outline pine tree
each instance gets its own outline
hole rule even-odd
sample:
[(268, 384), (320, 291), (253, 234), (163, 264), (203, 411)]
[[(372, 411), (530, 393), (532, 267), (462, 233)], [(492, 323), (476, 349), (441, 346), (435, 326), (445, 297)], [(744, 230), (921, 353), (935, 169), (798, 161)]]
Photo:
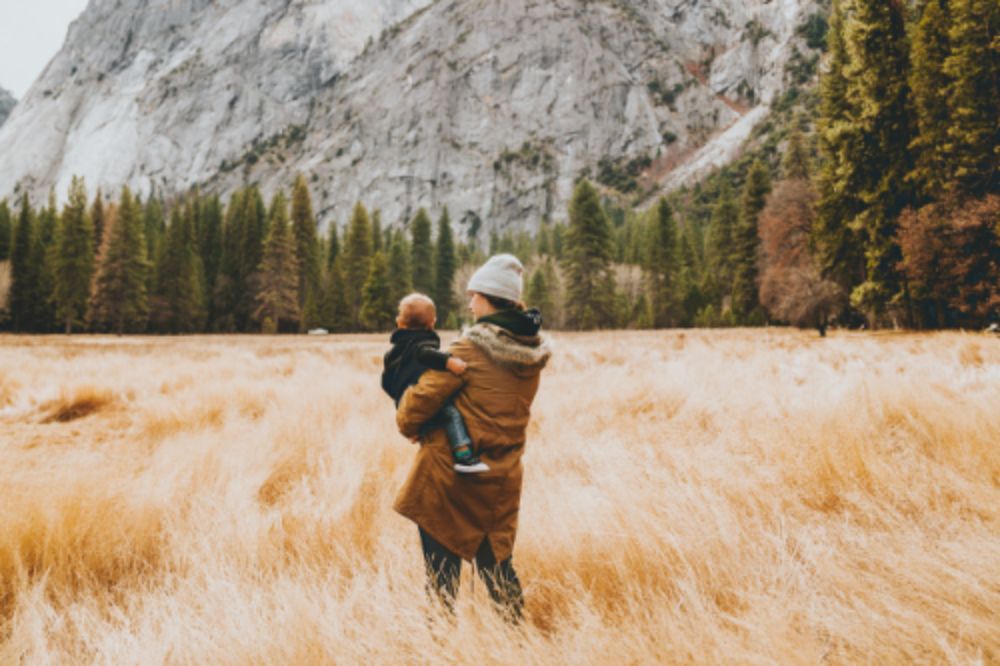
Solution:
[(611, 271), (612, 239), (609, 221), (600, 203), (597, 191), (588, 181), (583, 180), (576, 186), (569, 208), (569, 227), (565, 243), (567, 294), (566, 312), (568, 325), (579, 330), (612, 325), (615, 319), (615, 289), (613, 275)]
[(220, 266), (223, 249), (223, 212), (221, 203), (217, 194), (203, 199), (199, 202), (201, 225), (199, 238), (200, 254), (204, 270), (205, 284), (205, 299), (209, 320), (214, 320), (215, 313), (214, 294), (214, 289)]
[(653, 211), (648, 237), (646, 268), (648, 291), (649, 296), (647, 305), (652, 316), (651, 327), (668, 327), (676, 324), (674, 304), (676, 300), (677, 252), (678, 234), (671, 207), (665, 198), (661, 197)]
[(299, 293), (302, 307), (301, 322), (301, 330), (308, 330), (322, 325), (323, 287), (323, 250), (317, 226), (317, 222), (312, 209), (311, 197), (304, 177), (300, 175), (293, 190), (292, 209), (292, 221), (296, 239), (296, 252), (300, 267), (300, 278)]
[[(298, 288), (298, 303), (305, 310), (312, 310), (318, 306), (321, 273), (320, 247), (316, 222), (313, 212), (311, 199), (305, 176), (298, 174), (293, 188), (291, 217), (296, 247), (296, 255), (300, 269), (300, 276)], [(308, 321), (306, 325), (314, 325), (314, 321)], [(306, 321), (313, 317), (304, 317)], [(307, 308), (307, 300), (311, 306)]]
[(705, 293), (702, 287), (704, 279), (700, 276), (702, 272), (697, 255), (690, 225), (686, 225), (679, 235), (680, 239), (679, 248), (679, 269), (677, 277), (677, 285), (675, 290), (679, 299), (679, 325), (688, 326), (693, 324), (696, 316), (705, 306), (707, 302)]
[(648, 252), (647, 244), (652, 226), (640, 216), (629, 210), (626, 214), (626, 221), (623, 226), (627, 231), (627, 242), (624, 248), (623, 256), (627, 258), (624, 263), (642, 266), (646, 263)]
[(180, 206), (175, 206), (171, 213), (171, 218), (160, 247), (156, 270), (156, 287), (151, 309), (151, 319), (158, 330), (169, 333), (194, 333), (202, 330), (205, 316), (203, 290), (203, 271), (197, 247), (197, 241), (192, 219), (183, 214)]
[(856, 104), (853, 120), (860, 134), (861, 151), (855, 166), (858, 178), (856, 190), (865, 207), (850, 223), (864, 232), (866, 280), (851, 293), (852, 303), (867, 314), (873, 325), (882, 320), (889, 307), (906, 294), (898, 266), (902, 258), (896, 236), (898, 216), (904, 208), (913, 204), (912, 188), (905, 180), (911, 169), (909, 147), (912, 136), (909, 99), (907, 37), (904, 24), (904, 7), (902, 3), (882, 0), (853, 0), (853, 11), (845, 27), (845, 39), (852, 57), (847, 72), (849, 83), (848, 93)]
[(47, 205), (39, 211), (35, 219), (36, 228), (31, 256), (31, 260), (38, 268), (38, 288), (39, 300), (35, 306), (35, 330), (39, 332), (52, 332), (58, 330), (62, 322), (57, 316), (57, 304), (54, 293), (55, 287), (57, 237), (59, 225), (59, 217), (55, 191), (53, 187), (49, 193)]
[(548, 294), (552, 303), (551, 312), (547, 313), (543, 312), (546, 317), (547, 326), (550, 328), (561, 328), (565, 326), (564, 313), (564, 300), (562, 292), (562, 285), (558, 271), (557, 261), (553, 259), (547, 259), (542, 266), (545, 284), (548, 290)]
[[(289, 219), (288, 208), (289, 204), (283, 190), (279, 189), (273, 195), (267, 211), (267, 232), (265, 235), (264, 245), (266, 245), (272, 223), (277, 219), (283, 220), (287, 227)], [(265, 251), (262, 244), (262, 258)]]
[(450, 220), (447, 207), (445, 207), (438, 222), (438, 231), (435, 267), (435, 288), (433, 296), (436, 304), (438, 318), (442, 323), (447, 322), (455, 310), (455, 298), (452, 290), (456, 268), (456, 261), (454, 244)]
[(267, 237), (268, 229), (268, 210), (264, 203), (264, 196), (257, 185), (251, 185), (243, 199), (243, 204), (246, 209), (247, 217), (247, 226), (243, 239), (243, 259), (246, 263), (248, 274), (256, 272), (260, 266), (261, 261), (264, 257), (264, 241)]
[(944, 69), (951, 81), (948, 103), (950, 122), (947, 127), (948, 178), (951, 191), (964, 195), (978, 196), (1000, 192), (1000, 178), (997, 173), (1000, 162), (1000, 39), (1000, 6), (996, 0), (953, 0), (950, 36), (951, 53), (945, 62)]
[(616, 262), (620, 263), (647, 266), (648, 262), (650, 233), (655, 225), (646, 224), (632, 211), (626, 211), (624, 222), (616, 231)]
[(75, 324), (84, 322), (94, 262), (94, 232), (87, 209), (87, 197), (83, 180), (73, 176), (69, 192), (69, 200), (62, 213), (54, 249), (52, 298), (56, 306), (56, 315), (62, 324), (66, 334), (70, 334)]
[(552, 229), (552, 255), (556, 260), (560, 261), (564, 258), (565, 234), (566, 226), (563, 224), (555, 224)]
[(708, 260), (708, 280), (712, 294), (722, 310), (731, 307), (733, 272), (732, 256), (733, 252), (733, 240), (739, 217), (739, 209), (728, 180), (723, 179), (716, 202), (713, 207), (709, 227)]
[(345, 257), (344, 265), (345, 269), (346, 297), (352, 328), (357, 330), (362, 327), (362, 309), (365, 283), (368, 278), (372, 254), (371, 247), (371, 229), (368, 214), (362, 203), (358, 202), (355, 206), (346, 234), (344, 251)]
[(331, 221), (326, 248), (326, 267), (328, 270), (332, 268), (340, 253), (340, 245), (337, 224)]
[(758, 160), (753, 163), (748, 172), (742, 195), (740, 206), (739, 221), (734, 234), (733, 251), (734, 276), (733, 283), (733, 312), (744, 323), (750, 323), (759, 307), (758, 292), (758, 263), (759, 245), (758, 218), (765, 205), (767, 195), (770, 191), (770, 177), (766, 166)]
[(236, 311), (237, 330), (246, 331), (253, 329), (253, 313), (257, 307), (256, 296), (260, 279), (260, 268), (263, 256), (263, 245), (268, 232), (268, 214), (262, 193), (257, 185), (252, 185), (246, 190), (243, 200), (241, 251), (240, 259), (242, 280), (239, 285), (239, 300)]
[[(516, 243), (512, 232), (508, 230), (500, 238), (497, 248), (497, 253), (503, 253), (514, 254), (516, 251)], [(610, 248), (613, 257), (614, 246), (612, 237), (612, 240)]]
[(396, 313), (396, 305), (393, 300), (386, 262), (383, 254), (379, 251), (374, 254), (371, 260), (369, 274), (364, 285), (363, 302), (361, 317), (365, 327), (374, 331), (386, 331), (392, 327)]
[(653, 321), (653, 313), (651, 304), (646, 292), (643, 290), (635, 301), (629, 314), (629, 327), (642, 330), (654, 328)]
[(296, 240), (289, 225), (287, 205), (283, 195), (279, 190), (272, 202), (268, 236), (265, 241), (262, 260), (259, 270), (259, 289), (256, 294), (257, 306), (253, 314), (254, 320), (260, 323), (263, 332), (270, 334), (293, 327), (298, 328), (301, 312), (298, 297), (298, 290), (300, 282), (300, 268), (296, 254)]
[(95, 257), (100, 250), (104, 237), (105, 215), (102, 191), (98, 188), (90, 210), (90, 216), (93, 228), (94, 251)]
[(411, 251), (412, 284), (415, 291), (428, 295), (434, 294), (434, 273), (431, 234), (431, 220), (424, 209), (420, 207), (411, 224), (411, 234), (412, 238)]
[(392, 301), (397, 304), (401, 299), (412, 291), (412, 271), (410, 263), (410, 249), (404, 235), (401, 230), (397, 230), (390, 245), (390, 251), (388, 264), (389, 280), (392, 291)]
[(330, 331), (343, 332), (351, 329), (350, 320), (350, 314), (346, 298), (346, 287), (343, 268), (343, 257), (341, 254), (327, 270), (324, 280), (322, 298), (320, 309), (320, 320), (323, 327)]
[(147, 294), (147, 273), (150, 267), (146, 254), (146, 242), (143, 234), (142, 211), (141, 204), (125, 186), (117, 210), (114, 214), (105, 217), (105, 235), (88, 304), (87, 321), (92, 330), (109, 330), (121, 335), (126, 332), (140, 332), (144, 330), (149, 313)]
[(817, 178), (820, 200), (817, 206), (817, 218), (813, 234), (813, 240), (822, 272), (836, 281), (847, 291), (863, 280), (864, 262), (861, 234), (849, 224), (864, 207), (858, 196), (859, 180), (858, 166), (862, 158), (862, 142), (855, 116), (857, 111), (848, 90), (848, 71), (850, 56), (844, 33), (845, 14), (849, 0), (833, 0), (827, 35), (828, 62), (826, 70), (820, 78), (820, 109), (817, 124), (817, 133), (820, 162)]
[(226, 206), (221, 236), (221, 252), (218, 269), (213, 287), (213, 317), (210, 328), (215, 331), (232, 332), (237, 330), (236, 313), (243, 281), (242, 266), (242, 241), (245, 213), (245, 190), (237, 190), (231, 196)]
[[(477, 262), (474, 258), (478, 251), (474, 246), (467, 243), (459, 242), (456, 247), (456, 265), (460, 266)], [(484, 256), (482, 260), (486, 260)]]
[(195, 186), (189, 193), (184, 202), (184, 216), (189, 219), (194, 233), (196, 248), (201, 257), (204, 234), (204, 222), (202, 216), (202, 199), (199, 187)]
[(911, 49), (911, 62), (910, 83), (918, 132), (909, 145), (915, 156), (915, 165), (907, 179), (914, 185), (920, 201), (928, 202), (943, 193), (947, 176), (947, 159), (948, 127), (950, 123), (947, 92), (950, 84), (944, 69), (945, 60), (949, 54), (947, 5), (949, 0), (927, 0), (914, 32)]
[(788, 136), (788, 141), (782, 165), (783, 176), (787, 179), (808, 179), (810, 174), (808, 149), (806, 149), (805, 140), (797, 120)]
[(546, 320), (550, 319), (554, 320), (555, 308), (550, 287), (546, 279), (546, 270), (544, 265), (539, 265), (534, 271), (529, 280), (525, 296), (525, 300), (528, 307), (537, 308)]
[[(513, 249), (511, 253), (526, 260), (532, 258), (535, 254), (534, 243), (532, 237), (525, 229), (517, 233), (514, 238)], [(444, 212), (447, 213), (447, 208)]]
[(143, 229), (147, 245), (147, 257), (156, 257), (160, 240), (165, 232), (166, 227), (162, 201), (151, 192), (143, 208)]
[(13, 240), (13, 231), (12, 220), (9, 205), (5, 198), (0, 201), (0, 262), (7, 261), (10, 257)]
[(536, 239), (536, 244), (537, 254), (545, 256), (551, 254), (551, 233), (549, 230), (549, 225), (543, 222), (539, 227)]
[(322, 292), (322, 275), (317, 285), (311, 289), (302, 307), (300, 323), (300, 327), (302, 331), (306, 331), (321, 326), (320, 321), (322, 317), (321, 312), (323, 295)]
[(19, 215), (13, 235), (13, 245), (11, 253), (11, 285), (8, 299), (10, 316), (14, 332), (28, 332), (34, 330), (36, 325), (37, 305), (40, 297), (38, 284), (39, 276), (39, 266), (32, 262), (32, 251), (35, 245), (34, 232), (34, 212), (26, 192), (22, 197)]
[(381, 212), (377, 208), (372, 214), (370, 218), (371, 226), (372, 244), (371, 242), (372, 253), (383, 251), (383, 235), (381, 221)]

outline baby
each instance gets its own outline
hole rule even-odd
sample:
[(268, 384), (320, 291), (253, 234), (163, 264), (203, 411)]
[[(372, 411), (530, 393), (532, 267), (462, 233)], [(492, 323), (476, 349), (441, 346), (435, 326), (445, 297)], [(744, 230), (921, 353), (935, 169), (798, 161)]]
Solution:
[[(397, 328), (392, 334), (390, 340), (393, 346), (384, 356), (384, 369), (381, 380), (382, 387), (397, 405), (406, 389), (416, 383), (425, 370), (429, 368), (461, 375), (466, 371), (466, 363), (460, 359), (440, 350), (440, 338), (434, 330), (436, 319), (435, 305), (430, 298), (422, 294), (413, 293), (400, 300), (396, 322)], [(462, 416), (450, 401), (440, 409), (437, 417), (445, 429), (453, 455), (455, 470), (462, 473), (478, 473), (488, 471), (489, 467), (478, 458), (471, 449), (471, 441)]]

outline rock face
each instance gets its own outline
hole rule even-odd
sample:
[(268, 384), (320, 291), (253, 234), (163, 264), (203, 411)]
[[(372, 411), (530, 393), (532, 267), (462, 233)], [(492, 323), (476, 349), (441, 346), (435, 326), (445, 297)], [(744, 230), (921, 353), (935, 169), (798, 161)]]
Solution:
[(16, 99), (6, 90), (0, 87), (0, 126), (2, 126), (13, 109), (16, 104)]
[(817, 7), (814, 0), (192, 0), (94, 0), (71, 28), (65, 45), (0, 131), (0, 154), (16, 156), (0, 163), (0, 197), (20, 185), (40, 194), (53, 185), (63, 194), (73, 173), (85, 175), (88, 185), (114, 188), (126, 181), (143, 193), (155, 187), (173, 192), (198, 183), (227, 192), (247, 181), (259, 181), (267, 192), (289, 184), (297, 170), (310, 174), (321, 220), (343, 222), (357, 199), (381, 210), (385, 222), (406, 222), (418, 206), (450, 207), (452, 217), (469, 234), (510, 225), (531, 229), (544, 217), (561, 217), (579, 173), (626, 174), (641, 170), (664, 187), (677, 185), (734, 156), (744, 138), (785, 83), (786, 66), (795, 48), (806, 51), (795, 31)]
[(116, 188), (126, 182), (147, 193), (154, 184), (175, 191), (216, 174), (224, 159), (243, 154), (248, 144), (281, 128), (304, 123), (319, 91), (333, 83), (368, 40), (430, 0), (187, 0), (91, 0), (86, 10), (70, 27), (64, 46), (39, 77), (0, 134), (0, 154), (18, 156), (0, 165), (0, 192), (7, 193), (18, 183), (43, 193), (53, 184), (62, 197), (73, 174), (84, 175), (89, 185)]

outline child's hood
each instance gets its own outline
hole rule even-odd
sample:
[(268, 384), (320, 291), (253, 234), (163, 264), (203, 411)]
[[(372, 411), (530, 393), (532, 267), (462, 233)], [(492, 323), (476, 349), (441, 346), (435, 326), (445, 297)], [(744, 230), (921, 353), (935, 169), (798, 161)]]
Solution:
[(428, 329), (396, 329), (391, 333), (390, 341), (393, 345), (400, 346), (406, 346), (413, 343), (427, 341), (435, 343), (440, 347), (440, 339), (436, 331)]

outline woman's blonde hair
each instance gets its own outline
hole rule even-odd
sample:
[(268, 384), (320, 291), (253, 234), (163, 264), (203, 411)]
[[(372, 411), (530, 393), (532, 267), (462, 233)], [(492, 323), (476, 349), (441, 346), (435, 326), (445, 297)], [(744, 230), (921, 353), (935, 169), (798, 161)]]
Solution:
[(479, 292), (496, 310), (502, 310), (515, 309), (523, 311), (526, 310), (526, 305), (521, 301), (513, 301), (506, 299)]

